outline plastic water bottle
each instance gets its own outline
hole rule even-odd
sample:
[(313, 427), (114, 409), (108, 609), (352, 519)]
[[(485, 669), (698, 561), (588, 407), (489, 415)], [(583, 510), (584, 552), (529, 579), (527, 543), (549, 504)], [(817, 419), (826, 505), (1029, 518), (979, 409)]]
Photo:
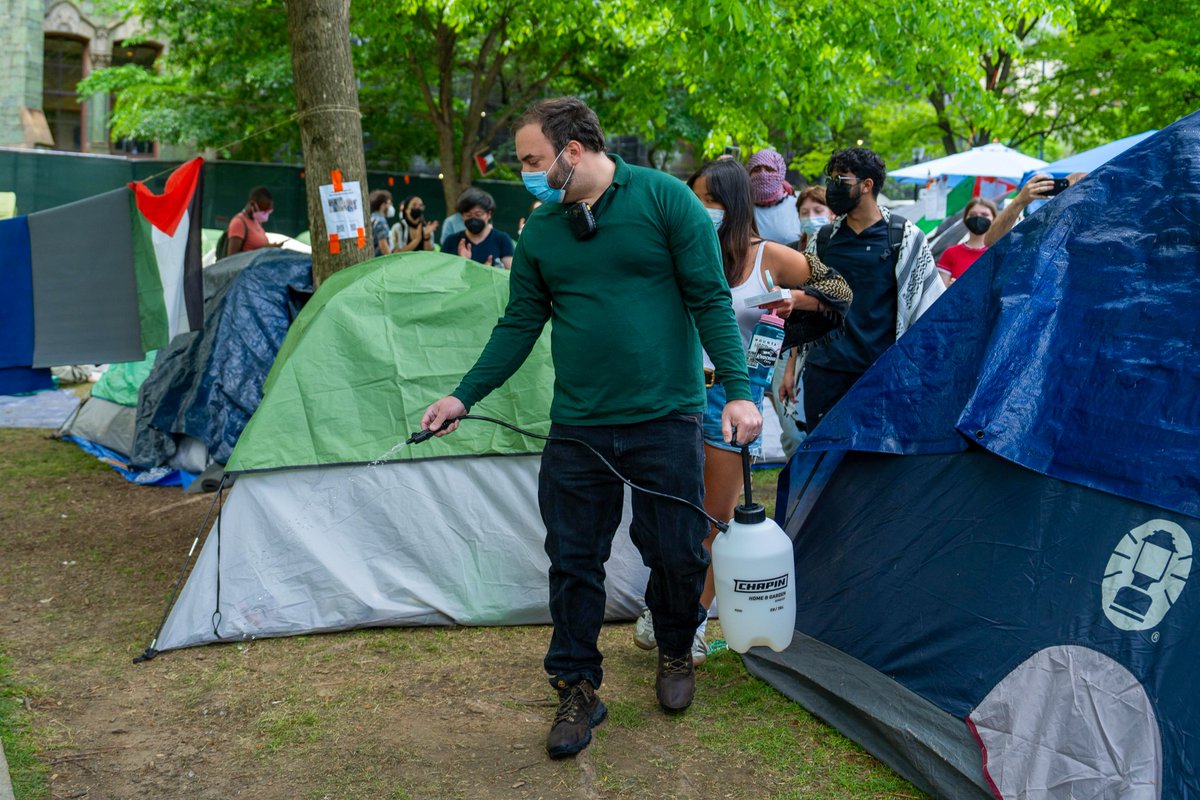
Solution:
[(769, 389), (771, 385), (773, 369), (779, 358), (784, 337), (784, 319), (771, 313), (766, 313), (761, 316), (753, 331), (747, 354), (747, 367), (751, 383)]
[(795, 568), (792, 541), (774, 521), (767, 518), (764, 507), (752, 501), (748, 449), (743, 448), (743, 466), (745, 486), (745, 503), (736, 508), (734, 519), (727, 531), (718, 534), (711, 547), (714, 580), (722, 630), (729, 648), (742, 654), (755, 645), (767, 646), (778, 653), (792, 643), (796, 617)]

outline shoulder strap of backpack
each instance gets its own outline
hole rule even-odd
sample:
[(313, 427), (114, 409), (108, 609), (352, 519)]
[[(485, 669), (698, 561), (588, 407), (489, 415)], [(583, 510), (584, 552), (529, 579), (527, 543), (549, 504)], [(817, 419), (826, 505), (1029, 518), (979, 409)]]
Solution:
[(897, 214), (891, 213), (888, 228), (889, 250), (894, 257), (898, 257), (899, 251), (903, 242), (905, 227), (907, 219)]
[(820, 228), (817, 234), (816, 247), (818, 257), (824, 261), (825, 257), (825, 251), (830, 240), (833, 234), (833, 223), (828, 223)]

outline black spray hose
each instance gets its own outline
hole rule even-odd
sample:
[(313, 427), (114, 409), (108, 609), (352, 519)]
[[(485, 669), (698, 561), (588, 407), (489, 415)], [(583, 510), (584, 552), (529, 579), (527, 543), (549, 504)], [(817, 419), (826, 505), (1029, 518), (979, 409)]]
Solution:
[[(597, 450), (587, 442), (572, 437), (548, 436), (534, 433), (502, 420), (480, 415), (467, 414), (442, 423), (444, 427), (461, 420), (475, 420), (489, 422), (507, 428), (525, 436), (545, 441), (572, 442), (583, 446), (596, 455), (605, 466), (625, 484), (634, 490), (682, 503), (692, 508), (709, 520), (720, 532), (728, 531), (729, 524), (712, 517), (701, 507), (685, 499), (638, 486), (627, 479)], [(423, 430), (414, 433), (406, 440), (406, 444), (418, 444), (433, 438), (438, 431)], [(746, 474), (747, 488), (749, 486), (749, 472), (747, 468)], [(748, 460), (748, 449), (743, 457)], [(749, 497), (749, 488), (746, 495)]]

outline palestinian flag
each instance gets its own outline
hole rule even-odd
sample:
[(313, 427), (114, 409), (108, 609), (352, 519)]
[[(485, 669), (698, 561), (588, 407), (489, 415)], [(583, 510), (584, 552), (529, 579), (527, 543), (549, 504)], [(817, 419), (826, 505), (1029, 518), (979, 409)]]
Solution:
[(201, 215), (203, 159), (198, 157), (177, 168), (167, 180), (163, 194), (155, 194), (142, 182), (130, 182), (133, 229), (133, 265), (138, 287), (138, 315), (141, 322), (142, 345), (147, 351), (164, 346), (177, 334), (203, 328), (203, 286), (201, 252)]
[[(147, 352), (164, 347), (173, 335), (203, 327), (203, 289), (200, 254), (201, 159), (195, 159), (176, 170), (168, 179), (164, 193), (158, 196), (139, 183), (24, 216), (0, 221), (0, 285), (5, 286), (4, 309), (0, 316), (0, 370), (23, 370), (61, 365), (141, 361)], [(31, 376), (7, 371), (0, 378), (0, 386), (10, 386)]]
[(926, 233), (933, 231), (946, 219), (962, 212), (968, 202), (975, 197), (980, 197), (998, 202), (1002, 198), (1017, 188), (1014, 184), (1003, 179), (990, 177), (967, 177), (960, 180), (951, 189), (942, 185), (940, 193), (932, 194), (938, 188), (932, 180), (926, 187), (927, 196), (922, 197), (920, 208), (922, 215), (915, 223)]
[(491, 152), (481, 154), (477, 154), (474, 158), (477, 167), (482, 176), (486, 176), (495, 166), (495, 158)]

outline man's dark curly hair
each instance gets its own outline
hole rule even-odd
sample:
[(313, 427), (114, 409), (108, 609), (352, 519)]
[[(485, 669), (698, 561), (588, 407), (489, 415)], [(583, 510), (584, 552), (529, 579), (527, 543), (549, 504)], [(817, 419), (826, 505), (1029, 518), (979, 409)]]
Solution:
[(873, 179), (873, 195), (877, 197), (881, 191), (886, 175), (886, 170), (884, 162), (878, 154), (869, 149), (861, 147), (852, 147), (835, 152), (830, 158), (825, 168), (825, 174), (830, 175), (833, 171), (848, 172), (860, 179)]

